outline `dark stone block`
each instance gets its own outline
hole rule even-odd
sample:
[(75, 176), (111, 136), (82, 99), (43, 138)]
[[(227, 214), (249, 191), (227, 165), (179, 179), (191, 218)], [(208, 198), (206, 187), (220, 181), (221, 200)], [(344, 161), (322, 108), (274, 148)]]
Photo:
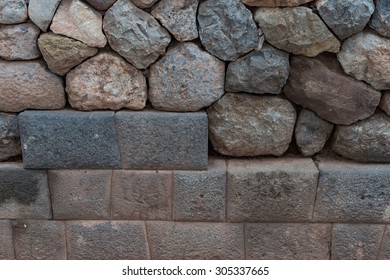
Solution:
[(11, 222), (8, 220), (0, 220), (0, 260), (6, 260), (15, 259), (14, 248), (13, 237), (12, 233)]

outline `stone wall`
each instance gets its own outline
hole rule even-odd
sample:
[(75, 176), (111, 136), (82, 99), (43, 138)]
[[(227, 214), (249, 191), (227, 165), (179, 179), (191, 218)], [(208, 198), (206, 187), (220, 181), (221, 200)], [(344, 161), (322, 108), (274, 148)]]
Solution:
[(390, 0), (354, 0), (205, 0), (0, 0), (0, 173), (0, 259), (390, 259)]

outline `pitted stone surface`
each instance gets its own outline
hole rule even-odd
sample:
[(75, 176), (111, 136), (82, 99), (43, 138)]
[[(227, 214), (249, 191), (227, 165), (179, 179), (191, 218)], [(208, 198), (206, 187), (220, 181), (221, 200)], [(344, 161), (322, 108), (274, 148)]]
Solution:
[(27, 6), (25, 0), (0, 0), (0, 24), (14, 24), (21, 23), (26, 21), (28, 17), (27, 12)]
[(1, 246), (0, 255), (0, 260), (11, 260), (15, 259), (14, 247), (13, 236), (11, 225), (11, 221), (9, 220), (0, 220), (0, 248)]
[(112, 6), (117, 0), (86, 0), (90, 5), (96, 9), (101, 10), (106, 10)]
[(285, 7), (298, 6), (312, 1), (314, 0), (240, 0), (245, 4), (251, 6), (270, 7)]
[(62, 0), (30, 0), (29, 3), (28, 7), (28, 11), (29, 17), (33, 23), (39, 27), (42, 31), (46, 32), (50, 24), (59, 5), (61, 1)]
[(18, 125), (18, 120), (16, 115), (0, 113), (0, 161), (5, 160), (11, 157), (16, 156), (21, 154), (21, 150)]
[(371, 20), (369, 24), (370, 27), (374, 29), (381, 35), (385, 37), (390, 38), (390, 2), (387, 0), (376, 0), (376, 8)]

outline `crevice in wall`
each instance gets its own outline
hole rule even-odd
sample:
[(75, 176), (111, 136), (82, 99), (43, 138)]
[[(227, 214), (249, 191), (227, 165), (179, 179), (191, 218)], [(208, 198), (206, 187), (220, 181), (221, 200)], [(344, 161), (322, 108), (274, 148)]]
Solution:
[(384, 240), (385, 235), (387, 230), (388, 225), (385, 225), (384, 228), (381, 238), (381, 240), (379, 244), (379, 248), (378, 253), (376, 259), (379, 260), (379, 258), (382, 248)]

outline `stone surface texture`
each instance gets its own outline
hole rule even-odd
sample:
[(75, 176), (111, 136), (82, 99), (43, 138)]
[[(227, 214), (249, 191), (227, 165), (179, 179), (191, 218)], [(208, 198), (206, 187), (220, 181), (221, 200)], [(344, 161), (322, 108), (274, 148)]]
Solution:
[(42, 31), (46, 32), (50, 24), (59, 5), (61, 1), (62, 0), (30, 0), (29, 2), (28, 9), (28, 13), (29, 17), (33, 23), (39, 27)]
[(62, 109), (65, 105), (65, 94), (62, 79), (46, 69), (45, 64), (40, 60), (24, 62), (18, 61), (9, 62), (0, 60), (0, 111), (7, 112), (19, 112), (28, 109)]
[(240, 0), (245, 4), (250, 6), (269, 7), (289, 7), (298, 6), (312, 1), (314, 0)]
[(338, 54), (338, 58), (345, 72), (350, 75), (359, 80), (362, 80), (368, 83), (377, 90), (383, 90), (390, 89), (390, 69), (389, 65), (390, 57), (390, 39), (379, 36), (374, 32), (367, 30), (359, 33), (349, 38), (343, 43), (341, 51)]
[(165, 28), (170, 31), (178, 41), (190, 41), (198, 37), (198, 32), (196, 20), (196, 15), (199, 2), (198, 0), (160, 0), (150, 13), (157, 19), (158, 19)]
[(227, 185), (227, 220), (230, 222), (310, 222), (312, 217), (314, 200), (315, 199), (318, 176), (318, 170), (311, 159), (301, 159), (286, 158), (282, 159), (242, 160), (228, 160)]
[(293, 8), (259, 8), (255, 14), (255, 19), (264, 33), (267, 41), (276, 47), (294, 54), (298, 54), (313, 57), (322, 52), (330, 52), (337, 53), (340, 47), (340, 43), (328, 29), (319, 17), (306, 7), (297, 7)]
[(383, 94), (382, 99), (380, 104), (380, 108), (384, 111), (390, 116), (390, 91), (387, 91)]
[(290, 69), (289, 60), (289, 54), (283, 51), (277, 49), (267, 44), (258, 51), (254, 51), (244, 56), (229, 64), (226, 74), (225, 90), (231, 92), (269, 93), (274, 94), (280, 93), (288, 78)]
[(160, 0), (131, 0), (136, 6), (142, 9), (148, 8), (152, 7), (155, 3), (159, 1)]
[(27, 6), (25, 0), (0, 0), (0, 24), (14, 24), (21, 23), (26, 21), (28, 17), (27, 12)]
[(390, 228), (387, 224), (386, 228), (381, 245), (381, 248), (378, 257), (379, 260), (389, 260), (390, 258)]
[(80, 0), (62, 0), (54, 17), (50, 29), (55, 33), (71, 37), (84, 43), (91, 47), (105, 47), (107, 40), (102, 30), (102, 15), (98, 12)]
[(101, 10), (106, 10), (112, 6), (117, 0), (86, 0), (90, 5), (96, 9)]
[(363, 82), (357, 80), (345, 74), (335, 56), (328, 54), (322, 54), (314, 58), (309, 58), (302, 56), (293, 56), (291, 59), (291, 69), (289, 78), (286, 85), (283, 90), (287, 98), (293, 102), (309, 109), (315, 112), (322, 118), (333, 123), (348, 125), (362, 119), (364, 119), (372, 115), (379, 104), (381, 96), (380, 92), (373, 89)]
[(390, 38), (390, 2), (387, 0), (376, 0), (376, 8), (371, 20), (369, 24), (370, 27), (374, 29), (381, 35), (385, 37)]
[(21, 153), (20, 139), (19, 135), (18, 122), (17, 116), (10, 114), (0, 113), (0, 162), (14, 156), (20, 155)]
[(117, 52), (135, 67), (143, 70), (156, 61), (159, 56), (165, 53), (165, 50), (171, 40), (170, 34), (158, 23), (156, 19), (146, 12), (138, 8), (128, 0), (119, 0), (106, 12), (103, 23), (103, 28), (108, 40), (110, 47)]
[(336, 126), (332, 141), (332, 149), (338, 154), (346, 158), (361, 162), (390, 162), (390, 117), (382, 112), (378, 112), (371, 117), (348, 126)]
[(296, 111), (290, 102), (284, 99), (278, 97), (262, 96), (257, 96), (241, 93), (226, 93), (222, 98), (215, 103), (208, 109), (209, 127), (209, 137), (215, 150), (224, 155), (235, 156), (282, 155), (288, 148), (292, 138), (296, 117)]
[(233, 61), (242, 55), (256, 48), (258, 45), (259, 40), (257, 27), (254, 21), (251, 13), (240, 0), (208, 0), (203, 2), (199, 5), (198, 14), (199, 34), (201, 42), (207, 51), (219, 58), (226, 61)]
[(1, 246), (0, 255), (0, 260), (11, 260), (15, 259), (14, 246), (11, 222), (10, 220), (0, 220), (0, 248)]
[(219, 99), (224, 93), (225, 64), (205, 51), (201, 50), (198, 46), (193, 43), (181, 43), (168, 50), (166, 55), (160, 60), (150, 67), (149, 76), (149, 90), (148, 94), (149, 100), (154, 108), (158, 110), (171, 111), (197, 111), (204, 107), (208, 106)]
[(38, 58), (41, 56), (37, 44), (37, 39), (40, 33), (40, 31), (38, 27), (31, 23), (21, 23), (23, 24), (11, 25), (0, 25), (0, 58), (8, 60), (30, 60)]
[(145, 106), (147, 95), (147, 89), (146, 80), (141, 71), (132, 66), (119, 56), (109, 53), (101, 53), (89, 59), (69, 72), (66, 77), (66, 91), (68, 94), (68, 100), (72, 107), (79, 110), (93, 110), (104, 109), (117, 110), (124, 108), (135, 110), (142, 110)]

